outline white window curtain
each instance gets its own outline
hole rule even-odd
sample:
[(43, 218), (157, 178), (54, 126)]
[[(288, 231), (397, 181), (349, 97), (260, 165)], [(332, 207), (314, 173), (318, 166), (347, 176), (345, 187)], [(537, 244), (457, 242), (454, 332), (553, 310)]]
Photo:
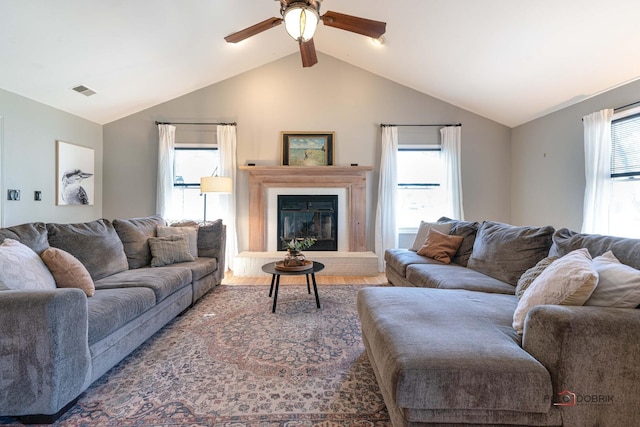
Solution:
[(444, 163), (445, 171), (444, 187), (447, 197), (447, 210), (444, 214), (453, 219), (464, 220), (463, 199), (461, 173), (461, 126), (449, 126), (440, 129), (441, 137), (441, 155)]
[(236, 126), (232, 125), (217, 126), (217, 137), (220, 160), (219, 175), (232, 178), (233, 189), (231, 194), (223, 194), (219, 195), (220, 206), (218, 212), (220, 217), (227, 228), (226, 245), (226, 261), (227, 269), (233, 269), (234, 260), (238, 253), (237, 246), (236, 213), (237, 158), (236, 153), (237, 141)]
[(585, 174), (586, 182), (584, 198), (582, 233), (609, 234), (609, 209), (611, 193), (611, 125), (613, 113), (613, 109), (605, 109), (583, 117), (585, 162)]
[(173, 218), (172, 205), (173, 192), (174, 160), (175, 134), (176, 127), (171, 125), (161, 124), (158, 125), (159, 137), (158, 165), (157, 184), (156, 213), (164, 218)]
[(397, 171), (398, 129), (394, 126), (387, 126), (382, 128), (382, 151), (381, 155), (378, 192), (378, 198), (376, 211), (375, 228), (375, 251), (378, 258), (378, 266), (380, 273), (385, 270), (384, 254), (386, 249), (393, 248), (398, 246), (398, 235), (396, 227)]

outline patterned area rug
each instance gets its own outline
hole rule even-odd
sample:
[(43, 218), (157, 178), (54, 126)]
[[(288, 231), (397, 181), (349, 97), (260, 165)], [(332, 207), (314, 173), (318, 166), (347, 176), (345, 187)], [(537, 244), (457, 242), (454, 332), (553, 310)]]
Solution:
[(223, 286), (216, 288), (186, 313), (169, 324), (89, 388), (77, 404), (56, 424), (67, 426), (234, 426), (364, 426), (387, 427), (391, 424), (376, 381), (362, 344), (356, 308), (356, 293), (361, 286), (319, 286), (321, 309), (316, 309), (314, 296), (307, 294), (306, 285), (281, 285), (276, 314), (271, 313), (271, 303), (266, 286)]

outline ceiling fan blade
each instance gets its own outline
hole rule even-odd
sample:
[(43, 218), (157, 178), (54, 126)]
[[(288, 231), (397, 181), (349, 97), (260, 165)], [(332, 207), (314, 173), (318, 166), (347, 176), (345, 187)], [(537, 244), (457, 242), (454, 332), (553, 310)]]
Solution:
[(267, 30), (281, 24), (284, 19), (273, 17), (254, 25), (229, 35), (225, 37), (225, 40), (230, 43), (236, 43)]
[(314, 65), (318, 62), (314, 43), (312, 38), (308, 42), (299, 42), (301, 56), (302, 58), (303, 67), (310, 67)]
[(386, 30), (386, 23), (339, 13), (331, 11), (327, 11), (321, 18), (324, 24), (328, 26), (337, 28), (374, 38), (378, 38), (384, 34)]

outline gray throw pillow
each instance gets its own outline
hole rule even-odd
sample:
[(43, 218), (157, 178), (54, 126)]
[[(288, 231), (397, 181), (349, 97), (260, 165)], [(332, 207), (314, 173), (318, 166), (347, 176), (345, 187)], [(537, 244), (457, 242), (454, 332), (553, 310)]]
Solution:
[(182, 262), (194, 261), (194, 258), (191, 254), (189, 248), (189, 241), (187, 236), (183, 234), (176, 234), (164, 237), (153, 237), (148, 240), (150, 249), (152, 255), (151, 266), (156, 267)]
[(156, 230), (157, 226), (164, 226), (165, 222), (162, 217), (153, 215), (148, 217), (127, 219), (117, 219), (113, 221), (113, 225), (119, 237), (123, 244), (128, 263), (130, 269), (134, 269), (149, 265), (151, 261), (151, 253), (149, 248), (148, 239), (151, 237), (156, 237)]
[(478, 228), (480, 224), (477, 222), (455, 220), (445, 217), (441, 217), (438, 222), (452, 223), (452, 227), (449, 234), (463, 237), (463, 241), (452, 259), (452, 262), (466, 267), (472, 252)]
[(551, 226), (538, 227), (516, 226), (495, 222), (485, 221), (478, 230), (471, 255), (467, 267), (512, 285), (516, 286), (518, 280), (526, 270), (534, 266), (542, 259), (548, 256), (554, 230)]
[(50, 245), (68, 252), (78, 259), (86, 268), (94, 281), (128, 269), (128, 264), (123, 245), (111, 222), (105, 219), (100, 219), (92, 222), (71, 224), (56, 224), (50, 223), (46, 224)]
[(522, 295), (535, 279), (552, 263), (560, 257), (554, 256), (550, 256), (541, 260), (534, 266), (524, 272), (520, 278), (517, 283), (515, 294), (520, 299)]

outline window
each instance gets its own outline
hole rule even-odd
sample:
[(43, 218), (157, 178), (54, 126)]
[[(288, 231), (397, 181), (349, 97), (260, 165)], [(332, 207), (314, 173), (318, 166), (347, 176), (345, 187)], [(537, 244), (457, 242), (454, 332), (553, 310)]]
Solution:
[[(209, 146), (205, 147), (176, 147), (174, 151), (174, 176), (173, 211), (177, 218), (198, 220), (203, 218), (204, 206), (204, 199), (201, 195), (200, 190), (200, 178), (204, 176), (211, 176), (219, 165), (219, 153), (217, 148)], [(206, 207), (213, 209), (217, 201), (215, 195), (211, 194), (207, 199), (208, 206)]]
[(439, 146), (429, 146), (415, 147), (403, 146), (398, 149), (397, 158), (398, 172), (397, 176), (398, 182), (398, 206), (396, 216), (397, 226), (400, 230), (405, 229), (417, 229), (421, 221), (435, 221), (442, 216), (443, 208), (446, 204), (446, 198), (442, 186), (444, 174), (444, 168)]
[(610, 221), (609, 226), (609, 234), (640, 239), (640, 114), (636, 109), (635, 114), (630, 112), (615, 114), (612, 123), (612, 144), (611, 163), (612, 197), (609, 214)]

